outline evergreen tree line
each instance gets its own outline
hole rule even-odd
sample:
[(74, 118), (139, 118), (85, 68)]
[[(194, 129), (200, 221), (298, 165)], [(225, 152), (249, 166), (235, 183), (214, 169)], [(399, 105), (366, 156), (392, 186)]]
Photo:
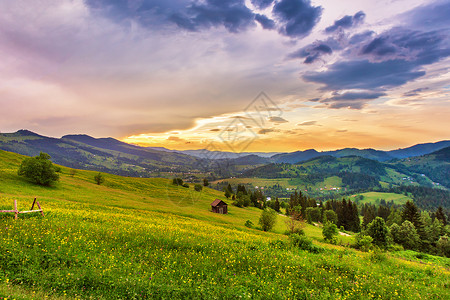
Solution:
[(362, 232), (357, 238), (357, 244), (362, 247), (361, 241), (367, 241), (366, 236), (370, 236), (375, 245), (382, 248), (388, 248), (396, 244), (406, 249), (414, 250), (432, 254), (450, 257), (450, 242), (449, 238), (450, 232), (450, 227), (448, 224), (447, 217), (442, 207), (440, 207), (430, 215), (426, 210), (421, 212), (413, 202), (407, 201), (403, 208), (395, 207), (380, 206), (376, 210), (373, 205), (368, 205), (364, 207), (364, 215), (362, 227)]

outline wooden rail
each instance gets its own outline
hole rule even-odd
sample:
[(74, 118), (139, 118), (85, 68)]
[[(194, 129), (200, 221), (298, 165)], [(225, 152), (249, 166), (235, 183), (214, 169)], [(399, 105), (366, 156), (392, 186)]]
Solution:
[[(44, 213), (42, 208), (41, 207), (39, 202), (38, 202), (36, 197), (35, 197), (32, 205), (30, 210), (28, 211), (19, 211), (17, 207), (17, 200), (14, 200), (14, 210), (0, 210), (0, 213), (14, 213), (15, 215), (15, 219), (18, 219), (18, 214), (31, 213), (33, 213), (40, 212), (43, 217), (44, 215)], [(39, 209), (37, 210), (33, 210), (33, 209), (36, 204)]]

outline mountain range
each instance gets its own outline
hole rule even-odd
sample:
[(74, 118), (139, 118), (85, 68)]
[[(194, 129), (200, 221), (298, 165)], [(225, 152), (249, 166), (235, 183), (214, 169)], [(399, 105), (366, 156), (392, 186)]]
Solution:
[[(54, 162), (68, 167), (102, 171), (121, 175), (150, 177), (161, 176), (161, 172), (190, 172), (196, 170), (200, 172), (216, 172), (218, 177), (232, 176), (256, 167), (274, 163), (287, 163), (294, 164), (324, 156), (328, 156), (337, 158), (355, 156), (380, 162), (392, 162), (399, 161), (398, 165), (405, 164), (404, 159), (421, 156), (435, 152), (450, 146), (450, 140), (433, 143), (419, 144), (411, 147), (389, 151), (383, 151), (372, 149), (364, 149), (348, 148), (331, 151), (324, 151), (320, 152), (313, 149), (288, 153), (276, 153), (252, 152), (238, 153), (202, 150), (171, 150), (160, 147), (143, 147), (125, 143), (113, 138), (94, 138), (85, 134), (67, 135), (60, 138), (55, 138), (43, 136), (28, 130), (20, 130), (14, 133), (0, 133), (0, 149), (30, 156), (38, 155), (41, 151), (49, 154)], [(430, 165), (424, 164), (420, 169), (424, 169)]]

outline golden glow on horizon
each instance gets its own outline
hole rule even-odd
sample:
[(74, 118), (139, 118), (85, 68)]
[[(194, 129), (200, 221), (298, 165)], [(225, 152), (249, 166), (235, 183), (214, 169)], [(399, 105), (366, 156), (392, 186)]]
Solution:
[[(392, 105), (373, 105), (371, 109), (355, 110), (337, 110), (321, 109), (310, 107), (285, 112), (282, 117), (287, 121), (282, 123), (266, 123), (265, 127), (250, 126), (251, 134), (247, 133), (249, 138), (255, 137), (244, 151), (259, 152), (287, 152), (310, 149), (314, 148), (319, 151), (323, 151), (349, 147), (354, 148), (373, 148), (381, 150), (390, 150), (411, 145), (448, 139), (449, 135), (448, 129), (435, 125), (448, 123), (448, 109), (443, 102), (439, 107), (416, 106), (412, 109), (405, 110), (404, 106), (395, 101)], [(162, 133), (151, 133), (129, 136), (123, 139), (124, 142), (150, 147), (164, 147), (169, 149), (184, 150), (206, 149), (211, 142), (220, 145), (221, 151), (235, 151), (224, 144), (221, 138), (229, 130), (234, 130), (228, 126), (239, 116), (244, 116), (243, 112), (196, 120), (195, 124), (190, 128), (182, 130), (174, 130)], [(432, 119), (424, 118), (424, 115), (433, 115)], [(251, 123), (245, 119), (241, 121)]]

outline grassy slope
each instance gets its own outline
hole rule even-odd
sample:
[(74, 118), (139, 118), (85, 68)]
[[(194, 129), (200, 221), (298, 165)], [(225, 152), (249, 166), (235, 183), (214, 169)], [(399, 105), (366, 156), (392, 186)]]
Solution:
[[(411, 198), (406, 196), (402, 194), (391, 193), (377, 192), (369, 192), (365, 193), (357, 194), (365, 197), (363, 199), (358, 201), (359, 204), (369, 203), (374, 204), (379, 204), (379, 199), (383, 199), (387, 202), (392, 201), (396, 204), (400, 205), (405, 204), (408, 200), (413, 201)], [(355, 197), (357, 195), (352, 195), (351, 199)]]
[[(61, 181), (51, 188), (38, 187), (16, 176), (17, 166), (24, 157), (0, 150), (0, 208), (10, 207), (13, 199), (19, 199), (19, 209), (27, 209), (34, 195), (38, 197), (46, 212), (45, 219), (35, 215), (21, 216), (17, 222), (5, 213), (0, 218), (0, 296), (21, 299), (40, 298), (44, 295), (59, 298), (95, 297), (108, 299), (171, 298), (225, 298), (250, 297), (332, 299), (363, 299), (374, 297), (405, 299), (445, 299), (449, 282), (449, 271), (435, 264), (427, 265), (391, 257), (377, 261), (377, 256), (337, 246), (326, 246), (325, 253), (313, 254), (290, 247), (285, 236), (278, 234), (284, 231), (283, 217), (279, 216), (278, 225), (271, 234), (242, 226), (247, 218), (256, 224), (260, 213), (258, 209), (242, 209), (231, 207), (228, 216), (209, 213), (209, 204), (214, 199), (223, 197), (221, 193), (210, 189), (185, 197), (188, 189), (173, 186), (165, 179), (140, 179), (106, 175), (106, 183), (100, 187), (93, 183), (94, 172), (78, 171), (72, 179), (67, 168), (62, 168)], [(307, 227), (306, 232), (320, 241), (320, 228)]]

